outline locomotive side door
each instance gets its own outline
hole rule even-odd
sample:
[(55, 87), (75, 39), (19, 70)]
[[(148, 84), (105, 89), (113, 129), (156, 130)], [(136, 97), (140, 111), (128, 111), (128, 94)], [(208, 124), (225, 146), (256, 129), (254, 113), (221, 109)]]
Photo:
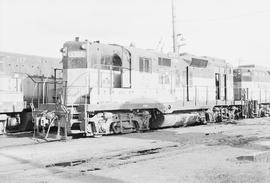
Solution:
[(131, 54), (128, 50), (124, 49), (123, 48), (122, 61), (122, 88), (131, 88)]
[(186, 98), (188, 102), (189, 100), (189, 68), (187, 65), (186, 70)]
[(221, 78), (220, 77), (220, 73), (215, 73), (215, 81), (216, 95), (216, 100), (220, 100), (221, 99), (220, 94), (220, 82)]
[(190, 101), (194, 99), (195, 93), (193, 88), (192, 87), (192, 70), (188, 65), (186, 68), (185, 74), (186, 72), (186, 101)]
[(227, 76), (228, 75), (224, 74), (224, 100), (227, 101)]

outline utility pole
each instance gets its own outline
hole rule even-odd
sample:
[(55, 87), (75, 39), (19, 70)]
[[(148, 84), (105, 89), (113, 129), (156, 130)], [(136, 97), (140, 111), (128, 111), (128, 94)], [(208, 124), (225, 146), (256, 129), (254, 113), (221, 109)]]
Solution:
[(176, 30), (175, 23), (175, 6), (174, 6), (175, 4), (174, 0), (171, 0), (172, 10), (172, 24), (173, 38), (173, 51), (175, 54), (177, 50), (176, 49), (176, 31), (175, 28)]

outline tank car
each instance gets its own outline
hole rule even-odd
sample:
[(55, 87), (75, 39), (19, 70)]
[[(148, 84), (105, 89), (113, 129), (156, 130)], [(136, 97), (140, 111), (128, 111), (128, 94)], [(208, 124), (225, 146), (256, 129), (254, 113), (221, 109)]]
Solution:
[(224, 60), (207, 57), (197, 57), (186, 54), (179, 56), (161, 53), (152, 50), (148, 50), (131, 47), (126, 47), (114, 44), (102, 44), (98, 42), (80, 41), (78, 39), (64, 43), (62, 50), (63, 56), (62, 62), (63, 66), (63, 86), (62, 95), (57, 98), (61, 99), (57, 104), (44, 104), (40, 105), (37, 111), (52, 110), (58, 106), (59, 110), (66, 108), (68, 112), (68, 117), (62, 116), (58, 118), (68, 125), (69, 134), (84, 133), (88, 135), (95, 135), (132, 132), (170, 126), (180, 126), (189, 123), (203, 122), (206, 111), (216, 106), (226, 106), (233, 103), (233, 78), (232, 67)]
[(2, 130), (7, 128), (8, 132), (31, 130), (33, 129), (32, 117), (30, 104), (34, 104), (32, 107), (37, 107), (39, 103), (49, 102), (53, 102), (53, 97), (55, 92), (53, 92), (56, 79), (54, 75), (55, 71), (55, 68), (59, 68), (60, 64), (60, 60), (55, 58), (51, 58), (28, 55), (18, 54), (14, 53), (0, 52), (0, 80), (1, 85), (0, 94), (0, 116), (2, 123)]

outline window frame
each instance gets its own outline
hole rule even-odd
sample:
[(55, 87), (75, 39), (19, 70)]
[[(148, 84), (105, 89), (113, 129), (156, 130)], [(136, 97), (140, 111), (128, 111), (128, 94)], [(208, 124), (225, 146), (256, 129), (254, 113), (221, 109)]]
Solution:
[(151, 58), (143, 57), (139, 57), (139, 72), (150, 73), (152, 73), (152, 60)]
[(172, 63), (172, 59), (163, 57), (158, 57), (158, 65), (160, 66), (171, 67)]

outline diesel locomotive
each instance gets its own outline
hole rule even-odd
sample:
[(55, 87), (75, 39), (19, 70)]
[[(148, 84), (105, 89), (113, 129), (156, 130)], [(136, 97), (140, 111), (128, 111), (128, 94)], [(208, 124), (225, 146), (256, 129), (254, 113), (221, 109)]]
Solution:
[[(133, 47), (126, 47), (114, 44), (102, 44), (98, 42), (81, 41), (77, 40), (66, 42), (61, 50), (63, 55), (62, 60), (63, 77), (62, 90), (58, 90), (57, 100), (56, 104), (52, 103), (40, 104), (35, 113), (35, 117), (36, 121), (43, 121), (47, 118), (41, 115), (45, 111), (54, 111), (58, 116), (59, 125), (65, 124), (69, 134), (83, 133), (92, 136), (106, 134), (112, 134), (132, 132), (171, 126), (181, 126), (194, 123), (204, 123), (210, 108), (229, 106), (234, 104), (233, 81), (233, 67), (224, 60), (210, 57), (198, 57), (188, 54), (177, 55), (160, 53), (153, 50), (146, 50)], [(208, 114), (207, 120), (211, 120)]]
[(234, 89), (235, 87), (234, 96), (235, 100), (238, 101), (241, 99), (241, 96), (245, 95), (245, 99), (250, 100), (254, 100), (258, 101), (259, 104), (269, 104), (270, 98), (270, 68), (257, 66), (258, 65), (240, 65), (242, 66), (238, 66), (238, 68), (234, 69)]
[(246, 108), (253, 108), (253, 109), (245, 112), (245, 116), (247, 117), (264, 116), (268, 116), (270, 111), (269, 109), (270, 103), (270, 68), (254, 65), (242, 65), (235, 69), (234, 70), (234, 101), (242, 106), (247, 105), (244, 101), (251, 101), (250, 106)]

